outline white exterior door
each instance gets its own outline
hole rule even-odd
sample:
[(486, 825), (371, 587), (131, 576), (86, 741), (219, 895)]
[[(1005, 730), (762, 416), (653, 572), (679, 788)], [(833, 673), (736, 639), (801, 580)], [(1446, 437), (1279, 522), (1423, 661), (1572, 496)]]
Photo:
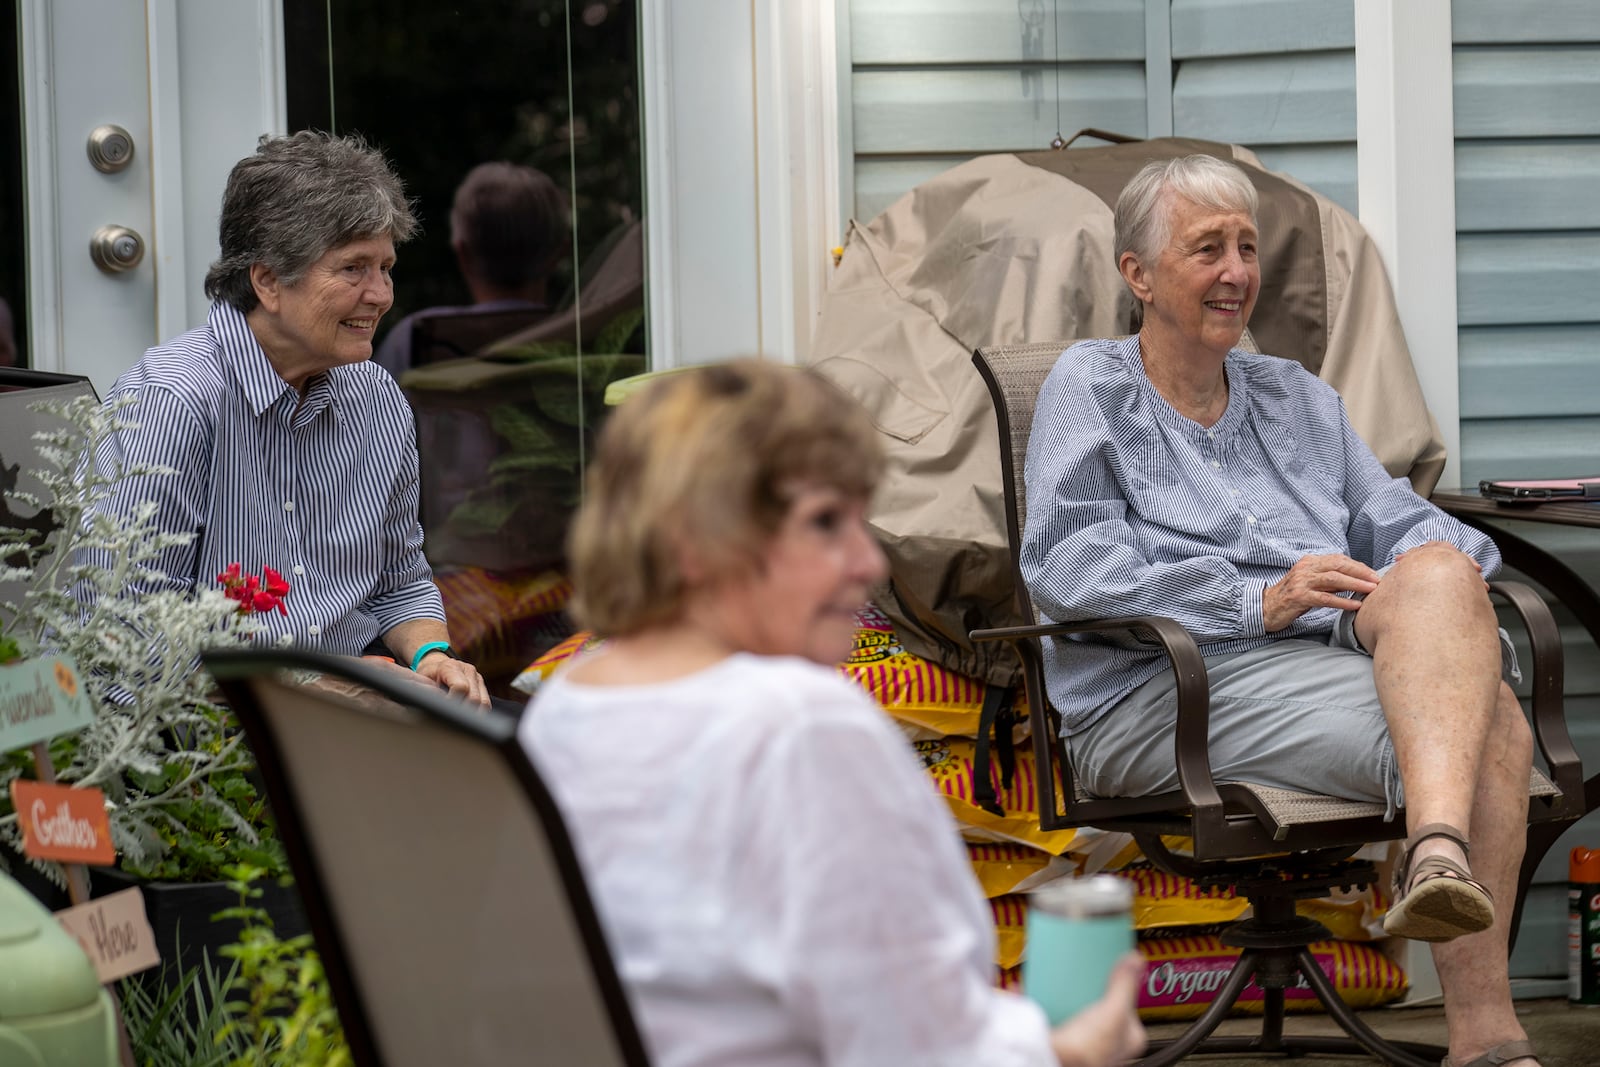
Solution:
[(22, 81), (21, 124), (27, 228), (27, 317), (31, 366), (88, 375), (101, 392), (150, 345), (204, 321), (203, 277), (216, 252), (216, 220), (222, 187), (232, 162), (251, 152), (260, 134), (284, 130), (281, 14), (277, 0), (20, 0), (18, 47)]

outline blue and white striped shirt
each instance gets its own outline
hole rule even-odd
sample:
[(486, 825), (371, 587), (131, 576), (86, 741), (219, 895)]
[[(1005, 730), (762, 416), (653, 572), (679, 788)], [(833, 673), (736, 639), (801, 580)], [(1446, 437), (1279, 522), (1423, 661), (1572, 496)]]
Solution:
[[(1229, 406), (1210, 429), (1182, 416), (1161, 397), (1143, 371), (1137, 337), (1076, 343), (1060, 357), (1040, 391), (1024, 470), (1028, 503), (1020, 566), (1037, 608), (1047, 620), (1074, 621), (1118, 615), (1154, 614), (1172, 617), (1192, 632), (1205, 655), (1249, 650), (1278, 639), (1330, 633), (1337, 609), (1314, 609), (1274, 634), (1264, 630), (1263, 592), (1306, 555), (1341, 553), (1378, 569), (1426, 541), (1448, 541), (1477, 558), (1488, 578), (1500, 567), (1499, 553), (1489, 538), (1451, 518), (1416, 494), (1407, 480), (1392, 478), (1351, 427), (1337, 392), (1293, 361), (1234, 350), (1226, 357)], [(1046, 682), (1068, 732), (1085, 727), (1166, 666), (1166, 656), (1150, 641), (1127, 636), (1046, 641)]]
[(95, 460), (102, 473), (116, 460), (175, 467), (177, 475), (125, 479), (107, 503), (108, 510), (127, 514), (144, 500), (156, 500), (161, 529), (196, 534), (190, 545), (169, 549), (156, 563), (175, 589), (206, 587), (233, 562), (250, 574), (272, 566), (291, 584), (286, 616), (264, 613), (262, 641), (290, 635), (295, 643), (337, 653), (360, 654), (375, 637), (410, 619), (444, 619), (443, 604), (422, 551), (422, 532), (418, 518), (419, 470), (414, 425), (408, 404), (392, 377), (369, 362), (336, 367), (311, 379), (304, 399), (275, 372), (239, 310), (219, 302), (210, 311), (207, 325), (151, 349), (114, 384), (107, 401), (131, 394), (138, 399), (121, 414), (140, 427), (113, 437)]

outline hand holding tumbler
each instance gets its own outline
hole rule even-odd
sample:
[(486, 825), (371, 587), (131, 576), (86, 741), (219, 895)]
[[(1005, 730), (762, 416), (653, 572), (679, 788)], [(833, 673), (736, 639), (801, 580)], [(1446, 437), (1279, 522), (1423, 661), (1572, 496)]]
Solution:
[(1127, 881), (1105, 874), (1059, 882), (1031, 895), (1027, 926), (1026, 954), (1021, 968), (1024, 992), (1043, 1007), (1052, 1027), (1067, 1020), (1104, 995), (1112, 968), (1136, 946), (1131, 916), (1132, 890)]

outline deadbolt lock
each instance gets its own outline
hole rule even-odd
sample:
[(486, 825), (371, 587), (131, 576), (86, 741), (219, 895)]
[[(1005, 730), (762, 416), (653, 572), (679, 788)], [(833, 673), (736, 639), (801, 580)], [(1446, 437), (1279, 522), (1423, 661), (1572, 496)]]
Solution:
[(88, 157), (96, 170), (108, 174), (120, 172), (128, 167), (132, 161), (134, 153), (134, 142), (132, 136), (125, 128), (111, 124), (97, 126), (89, 135), (87, 147)]
[(108, 274), (116, 274), (134, 269), (142, 260), (145, 250), (143, 240), (137, 232), (121, 225), (106, 225), (96, 230), (91, 239), (90, 250), (93, 261), (100, 270)]

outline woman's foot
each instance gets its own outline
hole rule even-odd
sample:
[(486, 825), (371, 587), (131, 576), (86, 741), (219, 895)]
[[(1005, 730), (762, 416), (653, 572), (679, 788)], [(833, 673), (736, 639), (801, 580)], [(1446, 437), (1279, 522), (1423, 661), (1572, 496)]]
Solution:
[(1538, 1061), (1530, 1041), (1523, 1039), (1504, 1043), (1493, 1047), (1475, 1058), (1459, 1063), (1453, 1060), (1447, 1055), (1441, 1062), (1441, 1067), (1538, 1067)]
[(1470, 850), (1463, 833), (1448, 824), (1434, 823), (1418, 828), (1408, 839), (1396, 873), (1393, 903), (1383, 921), (1386, 934), (1420, 941), (1439, 942), (1488, 929), (1494, 922), (1494, 901), (1488, 889), (1472, 877), (1466, 862)]

